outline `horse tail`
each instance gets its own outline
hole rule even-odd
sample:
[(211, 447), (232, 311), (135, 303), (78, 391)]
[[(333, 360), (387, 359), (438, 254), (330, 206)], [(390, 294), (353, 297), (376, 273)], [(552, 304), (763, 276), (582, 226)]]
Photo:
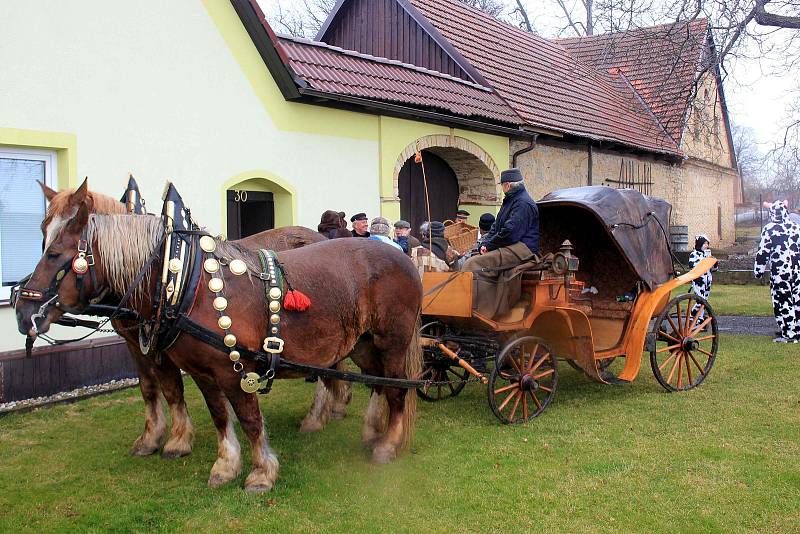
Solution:
[[(412, 336), (406, 352), (404, 364), (406, 378), (414, 380), (420, 378), (422, 371), (422, 352), (419, 333), (421, 325), (419, 314), (414, 326), (414, 332)], [(407, 389), (404, 402), (405, 402), (403, 414), (403, 426), (404, 432), (401, 449), (405, 450), (409, 448), (413, 437), (416, 419), (417, 403), (417, 395), (415, 389)]]

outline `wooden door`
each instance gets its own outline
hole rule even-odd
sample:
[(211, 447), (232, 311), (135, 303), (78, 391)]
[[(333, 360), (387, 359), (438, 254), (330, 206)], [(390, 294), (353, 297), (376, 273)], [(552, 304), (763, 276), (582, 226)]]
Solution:
[[(449, 219), (453, 220), (458, 209), (459, 191), (458, 181), (455, 173), (446, 161), (434, 154), (424, 150), (422, 154), (426, 173), (431, 215), (431, 220), (442, 221)], [(404, 165), (399, 174), (399, 192), (401, 212), (401, 218), (410, 222), (413, 234), (418, 237), (418, 230), (420, 225), (427, 220), (427, 213), (425, 199), (425, 190), (421, 165), (415, 163), (413, 156)]]
[(240, 190), (228, 190), (227, 195), (227, 238), (231, 240), (240, 239), (270, 229), (274, 229), (274, 209), (273, 194), (268, 192)]

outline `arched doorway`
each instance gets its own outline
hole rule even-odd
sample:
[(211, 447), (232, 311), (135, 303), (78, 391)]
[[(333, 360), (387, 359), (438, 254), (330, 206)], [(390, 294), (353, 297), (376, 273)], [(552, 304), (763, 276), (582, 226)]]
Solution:
[(251, 171), (239, 175), (227, 181), (224, 186), (223, 207), (223, 224), (228, 240), (240, 239), (266, 230), (295, 224), (296, 205), (294, 192), (287, 184), (263, 171)]
[[(444, 159), (427, 150), (422, 150), (422, 156), (426, 175), (431, 220), (442, 221), (449, 219), (454, 219), (459, 204), (459, 183), (455, 172)], [(400, 199), (400, 206), (401, 218), (410, 222), (413, 234), (417, 236), (419, 227), (428, 217), (425, 198), (425, 184), (423, 179), (422, 166), (414, 162), (414, 157), (410, 157), (405, 163), (399, 172), (398, 181), (398, 195)]]

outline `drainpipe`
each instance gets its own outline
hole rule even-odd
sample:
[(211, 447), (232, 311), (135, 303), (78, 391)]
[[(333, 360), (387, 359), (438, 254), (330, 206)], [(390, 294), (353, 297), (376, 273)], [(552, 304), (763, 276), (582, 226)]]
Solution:
[(587, 175), (587, 185), (592, 187), (593, 183), (593, 150), (591, 140), (588, 144), (588, 152)]
[(538, 137), (539, 133), (532, 133), (530, 140), (530, 144), (526, 147), (513, 153), (512, 156), (512, 162), (511, 167), (517, 167), (517, 159), (520, 155), (524, 154), (533, 150), (536, 144)]

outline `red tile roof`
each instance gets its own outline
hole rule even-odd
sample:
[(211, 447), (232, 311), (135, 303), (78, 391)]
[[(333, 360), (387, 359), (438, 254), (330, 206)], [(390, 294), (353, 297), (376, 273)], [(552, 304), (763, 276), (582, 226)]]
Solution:
[(708, 24), (705, 19), (580, 38), (562, 39), (555, 41), (563, 46), (580, 61), (592, 66), (602, 73), (618, 69), (636, 90), (672, 138), (679, 143), (685, 122), (684, 118), (695, 82), (695, 77), (702, 63)]
[(518, 114), (489, 88), (444, 74), (392, 60), (375, 57), (309, 40), (280, 36), (279, 43), (288, 57), (288, 66), (313, 88), (328, 93), (352, 96), (439, 111), (463, 117), (515, 126), (525, 124)]
[(682, 153), (677, 143), (661, 125), (652, 111), (645, 104), (646, 100), (634, 91), (636, 77), (632, 83), (618, 73), (599, 72), (592, 66), (577, 59), (560, 41), (550, 40), (519, 30), (457, 0), (408, 0), (454, 48), (475, 67), (504, 100), (529, 124), (582, 137), (616, 142), (651, 151), (678, 155)]

